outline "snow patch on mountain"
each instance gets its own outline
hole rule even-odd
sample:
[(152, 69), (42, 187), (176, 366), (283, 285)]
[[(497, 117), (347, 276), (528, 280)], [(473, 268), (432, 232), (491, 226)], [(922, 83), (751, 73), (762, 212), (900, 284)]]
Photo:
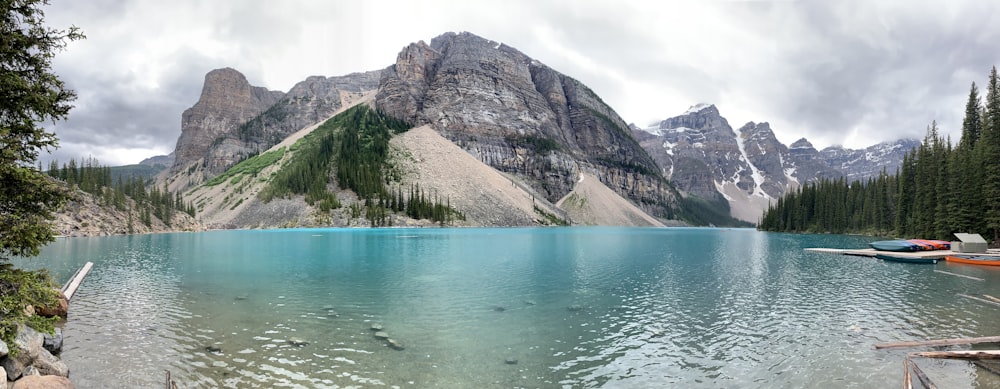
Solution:
[(698, 113), (704, 109), (713, 106), (710, 104), (704, 103), (700, 103), (693, 106), (692, 106), (684, 113), (685, 115), (690, 114)]
[(765, 180), (763, 175), (750, 160), (746, 152), (744, 142), (741, 135), (737, 134), (735, 136), (737, 145), (742, 159), (751, 169), (751, 176), (754, 182), (754, 186), (753, 195), (756, 196), (769, 197), (762, 189), (761, 187)]

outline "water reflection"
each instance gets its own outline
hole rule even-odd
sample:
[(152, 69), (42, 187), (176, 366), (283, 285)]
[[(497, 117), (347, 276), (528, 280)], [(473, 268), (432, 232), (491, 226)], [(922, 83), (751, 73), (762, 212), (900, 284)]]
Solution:
[[(956, 293), (1000, 295), (998, 282), (979, 282), (934, 272), (938, 268), (997, 281), (1000, 274), (992, 270), (884, 263), (875, 260), (807, 253), (802, 247), (863, 247), (865, 237), (773, 235), (747, 230), (570, 228), (566, 229), (316, 230), (240, 231), (61, 240), (45, 248), (42, 258), (32, 261), (65, 278), (84, 262), (95, 261), (95, 269), (73, 302), (64, 355), (80, 387), (149, 387), (162, 381), (163, 369), (170, 369), (186, 387), (318, 387), (373, 386), (457, 387), (660, 387), (833, 387), (898, 385), (902, 352), (873, 352), (872, 343), (905, 339), (992, 335), (998, 330), (997, 313), (955, 298)], [(961, 387), (984, 382), (977, 369), (961, 362), (925, 366), (941, 386)], [(395, 351), (370, 328), (376, 324), (406, 348)]]

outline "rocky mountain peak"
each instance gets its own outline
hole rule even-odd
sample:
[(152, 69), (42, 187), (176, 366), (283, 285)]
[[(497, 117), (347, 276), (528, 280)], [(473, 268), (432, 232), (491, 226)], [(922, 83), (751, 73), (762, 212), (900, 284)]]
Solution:
[(805, 138), (801, 138), (793, 143), (788, 148), (792, 150), (799, 149), (811, 149), (815, 150), (814, 146)]
[(859, 151), (836, 146), (817, 151), (807, 139), (800, 139), (788, 147), (777, 140), (769, 123), (749, 122), (734, 132), (715, 107), (708, 104), (697, 104), (681, 115), (663, 121), (649, 128), (631, 127), (637, 138), (662, 169), (664, 173), (680, 190), (706, 199), (723, 198), (729, 203), (732, 216), (755, 223), (770, 202), (803, 183), (823, 178), (835, 178), (864, 179), (880, 173), (883, 166), (890, 173), (896, 169), (905, 153), (920, 144), (916, 140), (907, 140), (883, 143)]
[(252, 86), (243, 74), (232, 68), (215, 69), (206, 74), (201, 96), (196, 104), (182, 113), (181, 134), (176, 145), (174, 167), (183, 166), (204, 156), (216, 138), (242, 123), (258, 115), (279, 100), (285, 94), (278, 91), (270, 91), (265, 88)]
[(719, 115), (719, 112), (717, 108), (714, 104), (704, 103), (700, 103), (692, 106), (686, 111), (685, 111), (683, 115)]
[[(574, 187), (581, 170), (589, 170), (609, 187), (639, 203), (669, 205), (672, 195), (658, 185), (657, 165), (632, 137), (625, 122), (590, 89), (578, 81), (546, 66), (511, 47), (467, 32), (458, 33), (448, 32), (432, 39), (430, 45), (419, 42), (406, 46), (382, 79), (375, 100), (376, 107), (383, 112), (416, 125), (429, 124), (439, 133), (494, 168), (527, 178), (550, 201), (557, 201)], [(658, 215), (663, 216), (670, 211), (662, 208)]]
[(720, 113), (716, 106), (712, 104), (698, 104), (693, 106), (681, 115), (664, 120), (652, 127), (662, 130), (666, 130), (684, 128), (705, 130), (712, 131), (723, 131), (725, 136), (735, 136), (728, 122)]

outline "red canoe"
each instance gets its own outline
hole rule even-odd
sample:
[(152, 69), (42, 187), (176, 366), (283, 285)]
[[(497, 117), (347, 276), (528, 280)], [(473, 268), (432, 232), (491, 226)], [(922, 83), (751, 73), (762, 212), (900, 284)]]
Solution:
[(1000, 256), (974, 255), (950, 255), (945, 257), (946, 262), (991, 266), (1000, 266)]

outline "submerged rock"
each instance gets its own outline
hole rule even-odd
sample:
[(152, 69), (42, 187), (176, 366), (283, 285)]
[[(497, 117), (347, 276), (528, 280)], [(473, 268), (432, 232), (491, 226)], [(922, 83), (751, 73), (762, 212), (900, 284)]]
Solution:
[(512, 365), (516, 365), (518, 362), (518, 360), (514, 358), (506, 358), (505, 360), (505, 364)]
[(505, 307), (501, 306), (495, 306), (493, 309), (494, 311), (499, 312), (503, 312), (507, 309)]
[(577, 312), (582, 310), (586, 308), (585, 307), (580, 305), (572, 305), (568, 307), (567, 306), (567, 310), (571, 312)]
[(396, 350), (403, 350), (404, 348), (403, 344), (400, 342), (396, 340), (387, 337), (386, 341), (389, 347)]
[(370, 326), (370, 330), (375, 331), (382, 331), (384, 327), (383, 326), (382, 324), (375, 323)]
[(527, 305), (532, 305), (532, 306), (537, 304), (538, 303), (533, 300), (526, 300), (525, 303)]
[(214, 345), (210, 345), (205, 347), (205, 351), (212, 353), (222, 353), (222, 349), (219, 347)]
[(309, 344), (308, 342), (300, 338), (294, 337), (292, 337), (287, 340), (287, 343), (293, 346), (298, 347), (302, 347)]

